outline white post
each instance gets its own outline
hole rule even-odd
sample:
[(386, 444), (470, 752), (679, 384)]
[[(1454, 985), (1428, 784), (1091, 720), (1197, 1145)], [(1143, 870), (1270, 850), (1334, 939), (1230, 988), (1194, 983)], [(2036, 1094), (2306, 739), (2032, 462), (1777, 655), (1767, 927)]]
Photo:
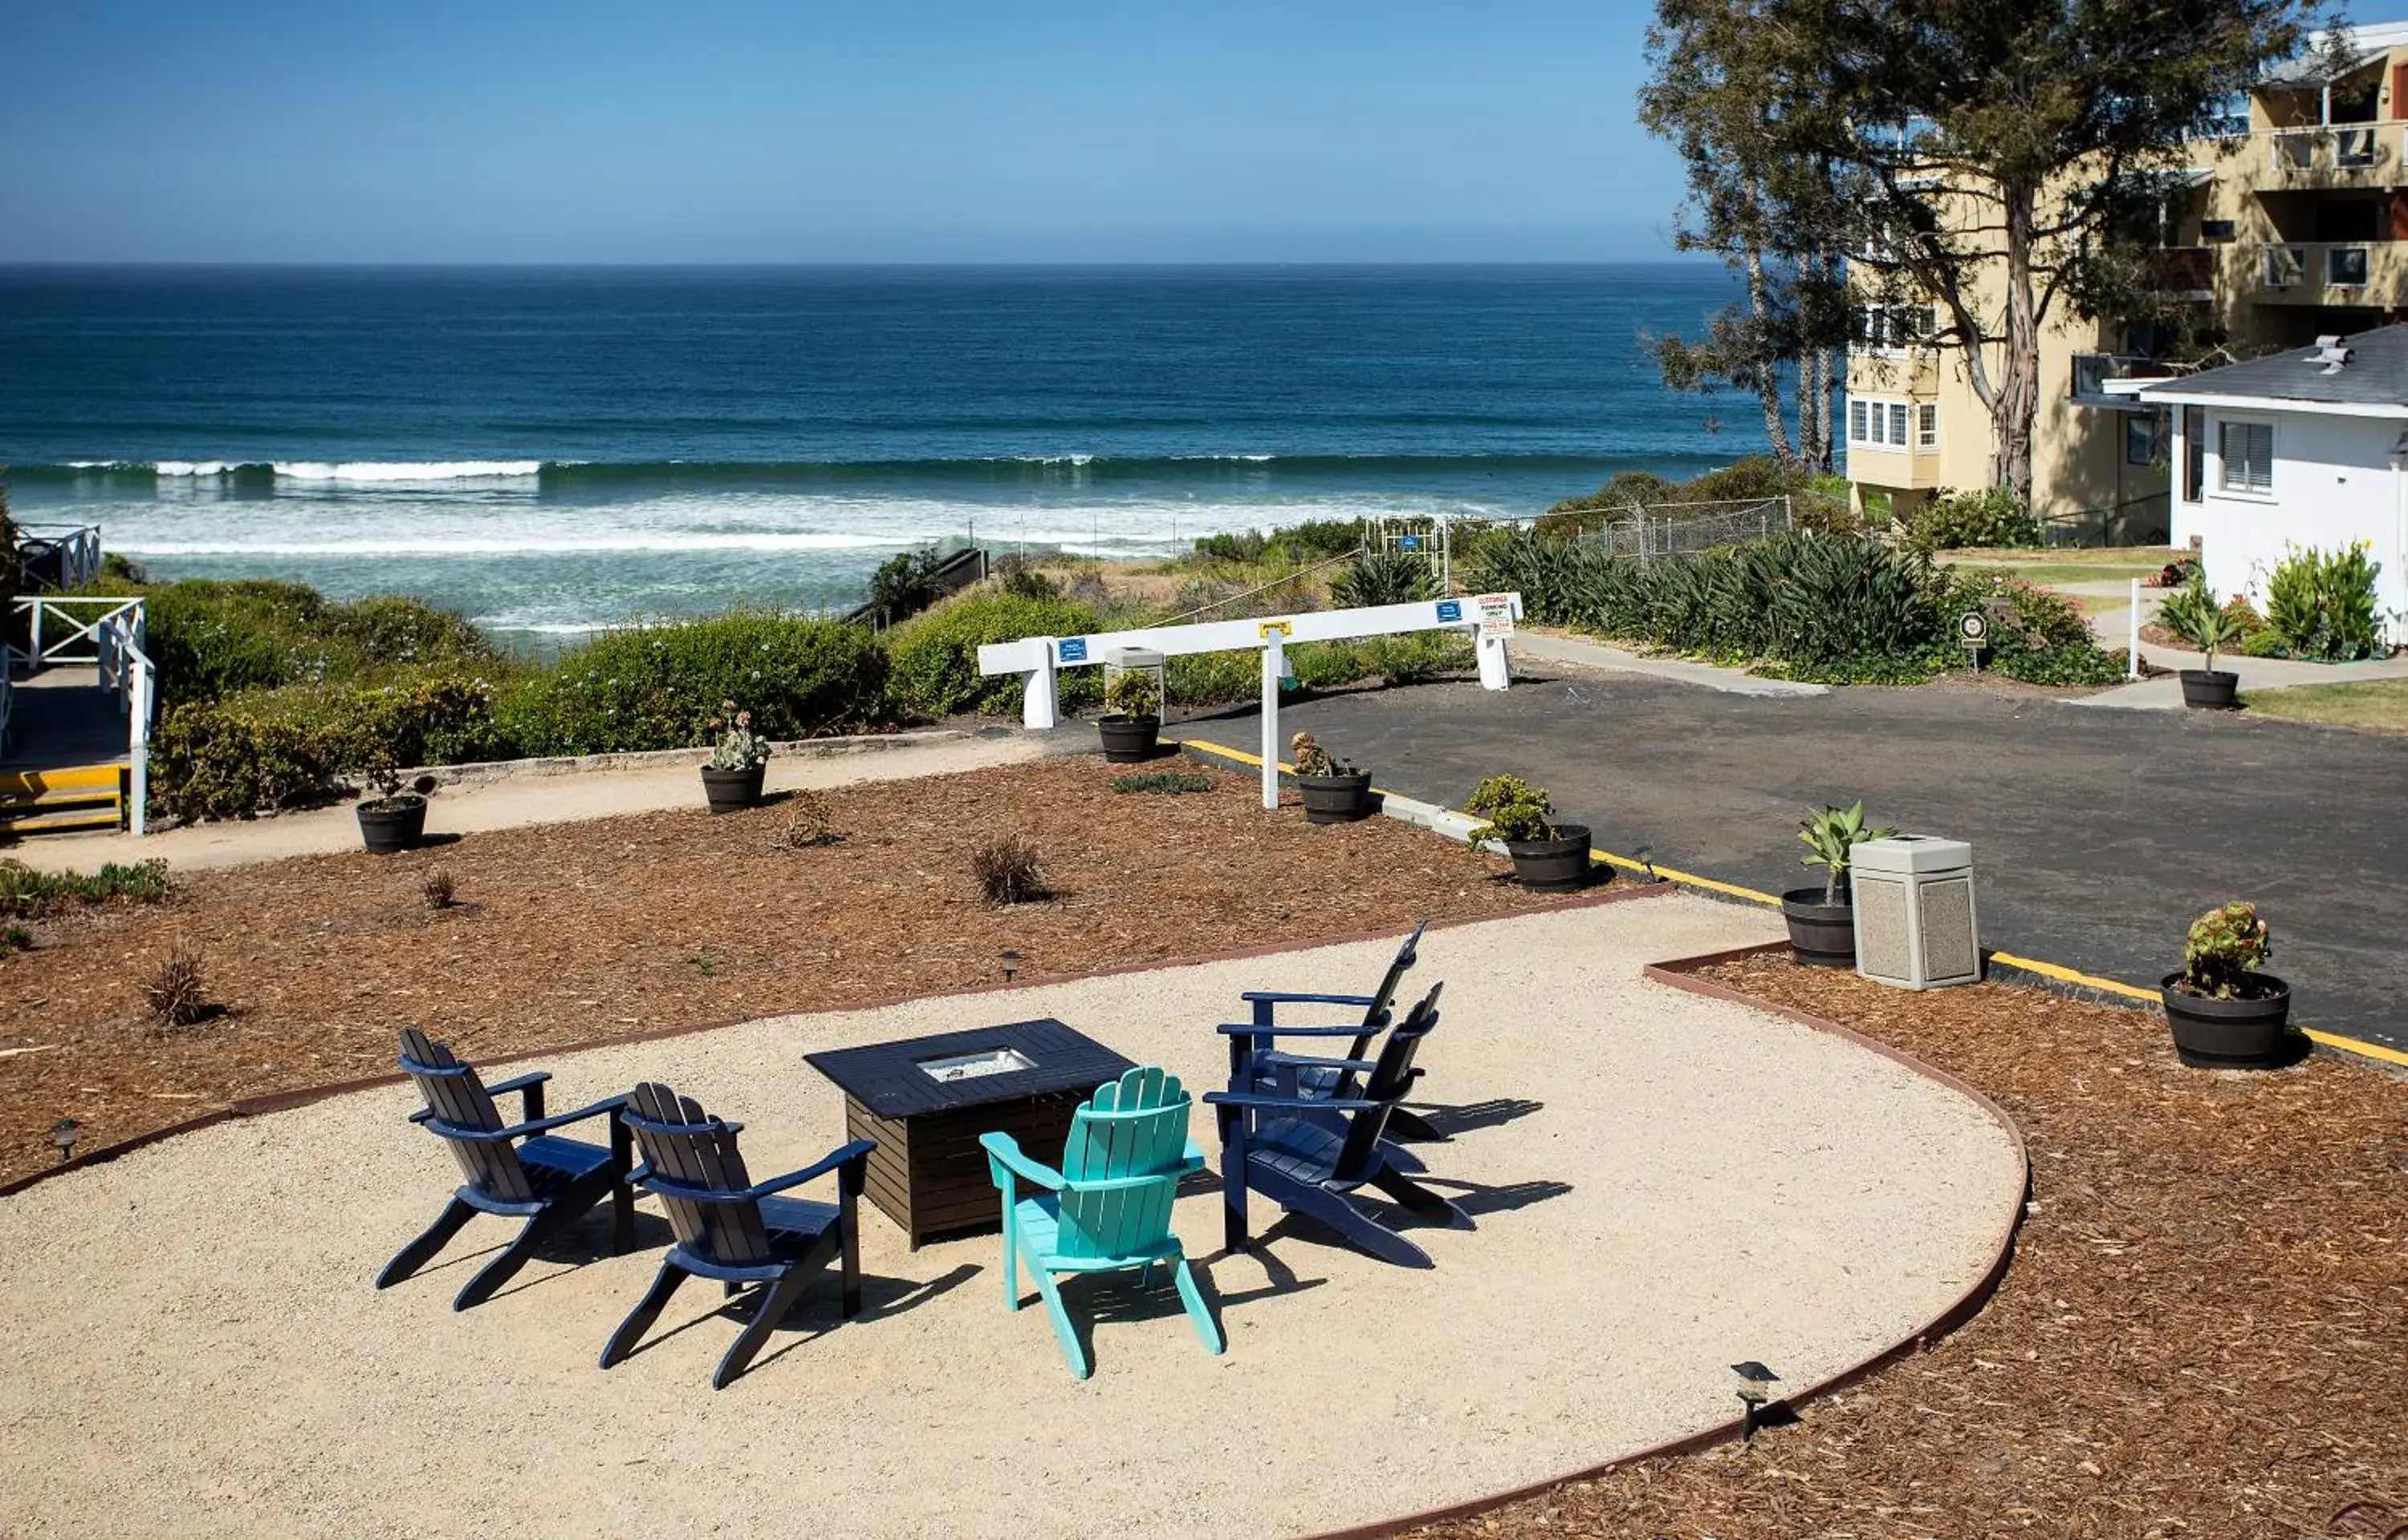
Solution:
[(1476, 628), (1476, 650), (1480, 679), (1483, 688), (1490, 690), (1503, 690), (1510, 687), (1510, 658), (1505, 637), (1492, 633), (1486, 626)]
[(1054, 655), (1056, 638), (1031, 639), (1039, 644), (1041, 655), (1038, 668), (1024, 674), (1025, 684), (1023, 720), (1025, 727), (1032, 729), (1051, 729), (1058, 725), (1058, 712)]
[(1267, 628), (1261, 656), (1262, 698), (1261, 719), (1261, 793), (1264, 809), (1274, 810), (1279, 806), (1279, 773), (1280, 749), (1279, 701), (1281, 682), (1284, 675), (1283, 630)]
[(2129, 581), (2129, 596), (2128, 657), (2128, 677), (2133, 680), (2141, 679), (2141, 581), (2135, 577)]
[(151, 685), (150, 669), (138, 662), (129, 671), (129, 745), (130, 773), (128, 819), (131, 832), (138, 838), (147, 832), (147, 769)]

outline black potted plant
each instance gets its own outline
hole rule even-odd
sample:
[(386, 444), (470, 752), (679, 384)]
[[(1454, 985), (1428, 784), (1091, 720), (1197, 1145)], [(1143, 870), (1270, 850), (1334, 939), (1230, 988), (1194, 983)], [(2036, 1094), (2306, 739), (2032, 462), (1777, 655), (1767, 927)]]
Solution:
[(376, 795), (362, 800), (355, 808), (366, 851), (374, 854), (391, 854), (413, 848), (423, 841), (429, 795), (435, 783), (431, 777), (422, 777), (406, 790), (395, 768), (387, 760), (380, 760), (369, 767), (366, 774)]
[(1293, 768), (1309, 824), (1334, 824), (1359, 821), (1371, 813), (1370, 774), (1326, 752), (1308, 731), (1294, 734), (1291, 744)]
[(1847, 879), (1855, 844), (1893, 836), (1896, 828), (1867, 827), (1862, 800), (1848, 809), (1824, 807), (1801, 822), (1799, 838), (1808, 848), (1800, 865), (1824, 871), (1824, 885), (1789, 890), (1782, 895), (1782, 908), (1788, 929), (1793, 960), (1800, 965), (1852, 969), (1856, 964), (1856, 938), (1852, 894)]
[(715, 815), (754, 806), (761, 799), (767, 757), (772, 754), (767, 738), (753, 730), (752, 712), (738, 709), (733, 699), (722, 703), (723, 716), (711, 724), (722, 734), (701, 774), (710, 811)]
[(1550, 794), (1515, 777), (1499, 775), (1482, 780), (1467, 803), (1467, 811), (1486, 820), (1468, 833), (1468, 841), (1475, 850), (1491, 839), (1503, 842), (1512, 861), (1517, 881), (1526, 888), (1548, 892), (1575, 890), (1588, 884), (1591, 870), (1590, 831), (1586, 826), (1553, 823)]
[(2203, 655), (2203, 668), (2179, 670), (2186, 706), (2198, 709), (2236, 710), (2238, 673), (2215, 668), (2218, 653), (2241, 641), (2245, 626), (2241, 618), (2218, 605), (2202, 574), (2195, 573), (2190, 583), (2161, 603), (2157, 620), (2183, 641)]
[(1097, 720), (1106, 761), (1112, 763), (1136, 763), (1152, 758), (1156, 753), (1161, 725), (1162, 693), (1152, 670), (1134, 669), (1121, 672), (1105, 691), (1108, 713)]
[(2191, 925), (2186, 939), (2184, 968), (2162, 980), (2161, 996), (2179, 1057), (2184, 1064), (2207, 1068), (2265, 1068), (2287, 1063), (2297, 1057), (2298, 1044), (2287, 1025), (2292, 992), (2283, 980), (2258, 971), (2270, 954), (2271, 932), (2252, 903), (2235, 900), (2207, 912)]

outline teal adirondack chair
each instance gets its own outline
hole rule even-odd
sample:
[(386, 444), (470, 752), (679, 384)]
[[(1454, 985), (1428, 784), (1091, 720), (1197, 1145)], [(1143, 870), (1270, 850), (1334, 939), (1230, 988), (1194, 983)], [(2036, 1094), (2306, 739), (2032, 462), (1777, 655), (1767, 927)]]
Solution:
[[(1025, 1258), (1035, 1275), (1059, 1342), (1076, 1377), (1088, 1378), (1093, 1368), (1065, 1309), (1054, 1274), (1166, 1268), (1198, 1334), (1211, 1354), (1223, 1353), (1225, 1341), (1198, 1289), (1170, 1220), (1176, 1187), (1183, 1176), (1203, 1167), (1203, 1155), (1186, 1136), (1192, 1100), (1177, 1077), (1148, 1066), (1128, 1071), (1115, 1083), (1103, 1086), (1074, 1115), (1058, 1173), (1025, 1157), (1011, 1135), (993, 1131), (981, 1136), (1001, 1199), (1005, 1289), (1009, 1308), (1022, 1308), (1018, 1266)], [(1024, 1199), (1017, 1192), (1022, 1181), (1042, 1189)]]

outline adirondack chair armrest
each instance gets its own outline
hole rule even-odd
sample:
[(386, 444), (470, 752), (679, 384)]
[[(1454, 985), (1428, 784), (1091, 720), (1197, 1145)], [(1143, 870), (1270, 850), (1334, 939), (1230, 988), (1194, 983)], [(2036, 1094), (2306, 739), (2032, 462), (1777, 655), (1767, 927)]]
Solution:
[(1377, 1030), (1381, 1023), (1320, 1026), (1266, 1026), (1252, 1024), (1223, 1023), (1216, 1029), (1222, 1035), (1256, 1037), (1354, 1037)]
[(531, 1119), (543, 1116), (543, 1094), (540, 1087), (552, 1078), (549, 1071), (532, 1071), (487, 1087), (488, 1094), (495, 1098), (513, 1092), (521, 1094), (523, 1101), (523, 1116)]
[(1282, 1066), (1328, 1068), (1350, 1070), (1368, 1074), (1377, 1068), (1375, 1061), (1343, 1058), (1330, 1058), (1294, 1054), (1282, 1051), (1268, 1051), (1254, 1056), (1253, 1062), (1258, 1066), (1276, 1067)]
[(1066, 1179), (1061, 1173), (1034, 1160), (1023, 1154), (1011, 1135), (997, 1130), (981, 1134), (980, 1144), (992, 1159), (1003, 1166), (1016, 1177), (1049, 1190), (1059, 1191), (1066, 1186)]
[(480, 1143), (498, 1143), (543, 1133), (554, 1129), (605, 1115), (614, 1115), (624, 1108), (631, 1099), (627, 1094), (620, 1094), (572, 1111), (491, 1130), (467, 1129), (437, 1119), (432, 1120), (444, 1137)]
[(1375, 1003), (1375, 997), (1339, 994), (1271, 991), (1249, 991), (1241, 994), (1241, 1000), (1249, 1003), (1291, 1004), (1319, 1004), (1340, 1005), (1367, 1008)]
[(1271, 1111), (1366, 1111), (1383, 1104), (1376, 1101), (1359, 1099), (1318, 1098), (1293, 1098), (1236, 1091), (1207, 1091), (1202, 1100), (1208, 1104)]
[(840, 1146), (811, 1165), (789, 1173), (760, 1182), (737, 1196), (749, 1201), (754, 1201), (802, 1185), (837, 1170), (850, 1161), (866, 1159), (876, 1147), (875, 1141), (856, 1140)]

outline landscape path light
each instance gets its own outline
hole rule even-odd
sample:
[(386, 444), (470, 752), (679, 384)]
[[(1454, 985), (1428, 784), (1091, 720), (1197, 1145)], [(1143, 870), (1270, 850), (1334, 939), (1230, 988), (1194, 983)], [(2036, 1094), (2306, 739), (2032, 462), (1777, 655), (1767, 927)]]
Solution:
[(71, 1157), (72, 1148), (79, 1134), (79, 1123), (69, 1116), (57, 1121), (50, 1130), (50, 1140), (58, 1152), (58, 1161), (64, 1164)]
[(1005, 982), (1010, 984), (1021, 964), (1021, 954), (1015, 949), (1007, 948), (1000, 953), (1000, 960)]
[(1743, 1441), (1751, 1441), (1759, 1422), (1764, 1407), (1772, 1400), (1770, 1387), (1780, 1380), (1776, 1373), (1760, 1361), (1750, 1360), (1730, 1366), (1742, 1384), (1737, 1393), (1743, 1405)]

